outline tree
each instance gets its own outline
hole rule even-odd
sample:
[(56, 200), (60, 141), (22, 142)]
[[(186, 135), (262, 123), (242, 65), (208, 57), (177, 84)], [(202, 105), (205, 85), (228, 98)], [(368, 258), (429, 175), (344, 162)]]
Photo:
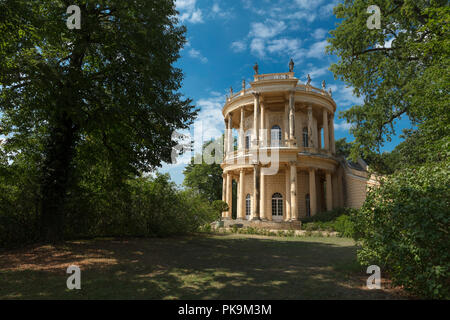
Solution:
[(450, 163), (447, 159), (442, 166), (437, 166), (431, 163), (418, 167), (408, 168), (398, 171), (384, 179), (381, 187), (372, 189), (368, 194), (366, 201), (360, 210), (356, 210), (352, 218), (355, 224), (355, 229), (361, 248), (358, 252), (358, 260), (365, 265), (377, 264), (391, 276), (395, 284), (403, 286), (414, 294), (427, 298), (438, 299), (450, 299), (450, 238), (449, 234), (450, 216), (450, 195), (449, 191), (450, 179)]
[(336, 154), (345, 158), (347, 158), (350, 156), (351, 148), (352, 144), (347, 142), (346, 143), (346, 138), (341, 138), (343, 139), (336, 140), (335, 144), (336, 150)]
[[(425, 1), (397, 0), (370, 1), (364, 0), (346, 0), (335, 8), (337, 18), (342, 19), (337, 28), (329, 33), (333, 36), (329, 40), (328, 52), (339, 55), (340, 60), (330, 68), (336, 76), (354, 87), (355, 95), (364, 97), (364, 104), (354, 106), (341, 115), (354, 125), (350, 131), (355, 137), (352, 152), (353, 159), (360, 155), (365, 158), (374, 153), (378, 154), (383, 143), (390, 140), (395, 131), (395, 122), (402, 117), (408, 117), (421, 137), (425, 137), (427, 149), (425, 157), (431, 156), (435, 161), (448, 156), (450, 122), (448, 108), (449, 100), (450, 64), (449, 57), (450, 43), (449, 27), (450, 9), (446, 0)], [(370, 13), (366, 13), (369, 5), (378, 5), (381, 10), (381, 29), (370, 30), (365, 26)]]
[[(207, 164), (202, 157), (201, 163), (195, 165), (193, 158), (190, 164), (188, 164), (183, 172), (185, 176), (184, 185), (195, 190), (211, 202), (222, 199), (223, 178), (222, 177), (223, 172), (219, 163)], [(204, 144), (202, 150), (203, 150), (215, 141), (209, 141)], [(196, 155), (196, 157), (201, 157), (201, 155)]]
[[(354, 219), (356, 234), (361, 247), (358, 253), (358, 260), (364, 264), (378, 264), (389, 272), (394, 282), (419, 295), (430, 298), (448, 298), (449, 242), (448, 235), (449, 181), (450, 125), (448, 107), (449, 103), (450, 63), (449, 59), (450, 41), (448, 21), (450, 17), (450, 9), (446, 1), (440, 0), (386, 0), (380, 1), (346, 0), (335, 8), (335, 14), (342, 21), (331, 34), (329, 52), (337, 54), (340, 60), (331, 68), (335, 75), (354, 87), (354, 94), (364, 97), (364, 104), (351, 107), (341, 115), (352, 124), (351, 132), (355, 137), (351, 153), (352, 159), (361, 155), (377, 167), (379, 171), (391, 174), (381, 180), (380, 185), (369, 190), (363, 207), (355, 213)], [(405, 140), (391, 153), (380, 154), (381, 146), (395, 134), (395, 122), (402, 117), (408, 117), (414, 128), (403, 132)], [(382, 24), (380, 29), (369, 30), (366, 26), (368, 5), (379, 5), (382, 15)]]
[[(187, 128), (196, 113), (189, 99), (183, 98), (179, 92), (183, 75), (173, 64), (179, 57), (179, 52), (185, 42), (185, 28), (178, 25), (174, 0), (140, 0), (132, 1), (104, 0), (96, 3), (85, 0), (76, 2), (81, 10), (81, 29), (68, 29), (66, 8), (72, 5), (71, 1), (44, 0), (40, 1), (6, 0), (0, 2), (0, 88), (1, 134), (10, 135), (16, 142), (16, 152), (21, 150), (21, 142), (31, 135), (37, 135), (38, 141), (42, 146), (40, 167), (41, 181), (41, 237), (47, 240), (61, 240), (64, 221), (64, 209), (70, 186), (75, 184), (73, 173), (75, 164), (74, 160), (80, 149), (93, 150), (106, 157), (118, 175), (125, 176), (151, 170), (164, 162), (170, 162), (172, 148), (177, 144), (170, 138), (175, 129)], [(94, 159), (98, 153), (90, 153), (90, 157)]]

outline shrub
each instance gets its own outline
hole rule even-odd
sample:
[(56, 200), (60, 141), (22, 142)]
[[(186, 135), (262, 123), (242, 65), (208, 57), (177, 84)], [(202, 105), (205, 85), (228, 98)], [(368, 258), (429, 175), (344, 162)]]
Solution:
[(338, 232), (340, 236), (345, 237), (353, 237), (354, 233), (354, 224), (349, 215), (343, 215), (339, 217), (334, 221), (333, 226), (334, 231)]
[(335, 220), (338, 217), (344, 214), (349, 214), (349, 212), (353, 209), (343, 208), (337, 208), (330, 211), (322, 212), (320, 212), (315, 215), (314, 216), (301, 218), (302, 223), (317, 222), (326, 222)]
[(312, 217), (304, 218), (303, 220), (304, 222), (302, 226), (303, 230), (310, 231), (319, 231), (338, 232), (340, 237), (352, 237), (354, 232), (354, 226), (351, 217), (357, 210), (345, 208), (340, 208), (327, 212), (322, 212)]
[(445, 162), (401, 170), (385, 179), (378, 188), (370, 190), (363, 206), (353, 218), (355, 225), (355, 236), (362, 246), (358, 253), (358, 258), (361, 263), (367, 265), (377, 264), (391, 274), (394, 284), (401, 285), (414, 294), (427, 298), (442, 299), (450, 299), (450, 240), (449, 236), (450, 214), (450, 179), (449, 160)]

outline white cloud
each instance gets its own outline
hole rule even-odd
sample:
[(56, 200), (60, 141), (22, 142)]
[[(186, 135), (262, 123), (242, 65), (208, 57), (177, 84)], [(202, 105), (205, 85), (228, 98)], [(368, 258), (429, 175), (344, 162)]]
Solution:
[(222, 109), (225, 102), (225, 96), (216, 92), (212, 92), (210, 97), (197, 100), (196, 106), (200, 108), (196, 122), (202, 123), (203, 131), (203, 141), (208, 141), (211, 139), (216, 139), (221, 137), (224, 131), (224, 119), (222, 113)]
[(176, 3), (176, 8), (179, 12), (180, 13), (179, 17), (182, 22), (189, 22), (194, 24), (197, 23), (201, 23), (203, 22), (203, 18), (202, 11), (198, 9), (196, 4), (196, 0), (176, 0), (175, 5)]
[(352, 126), (352, 125), (346, 122), (342, 122), (340, 123), (335, 123), (334, 126), (335, 130), (342, 131), (348, 131)]
[(286, 15), (285, 17), (286, 19), (297, 20), (305, 20), (310, 23), (314, 21), (316, 18), (316, 14), (312, 12), (299, 11), (297, 12), (291, 13)]
[(262, 58), (265, 56), (265, 42), (264, 40), (259, 38), (256, 38), (251, 41), (250, 48), (252, 52), (253, 53), (258, 56)]
[(252, 22), (251, 27), (249, 35), (250, 37), (267, 39), (275, 37), (286, 29), (286, 24), (282, 21), (278, 21), (270, 19), (266, 19), (264, 23), (259, 22), (253, 23)]
[(325, 54), (325, 48), (327, 45), (328, 44), (326, 40), (321, 41), (317, 42), (316, 42), (311, 45), (306, 54), (308, 56), (306, 57), (315, 58), (320, 58), (324, 56)]
[(338, 107), (343, 107), (345, 108), (349, 106), (360, 104), (362, 104), (364, 101), (363, 97), (357, 97), (357, 96), (353, 94), (353, 89), (352, 87), (348, 87), (344, 85), (341, 85), (334, 88), (332, 86), (333, 93), (333, 97), (336, 102), (338, 105)]
[(247, 46), (246, 42), (242, 40), (243, 41), (236, 41), (231, 44), (231, 49), (235, 52), (242, 52), (246, 50)]
[(295, 0), (295, 2), (301, 9), (305, 9), (310, 10), (314, 9), (318, 6), (324, 1), (322, 0), (313, 0), (315, 1), (307, 0)]
[(214, 18), (219, 18), (226, 19), (233, 18), (233, 11), (231, 8), (225, 9), (221, 8), (218, 2), (215, 2), (211, 8), (209, 17)]
[[(327, 74), (327, 73), (330, 74), (332, 73), (328, 70), (328, 66), (324, 66), (319, 68), (315, 68), (313, 65), (309, 64), (307, 69), (305, 70), (310, 70), (304, 74), (305, 78), (305, 82), (307, 74), (309, 74), (311, 78), (311, 79), (316, 80), (320, 77), (321, 77)], [(319, 80), (320, 83), (323, 80)]]
[(294, 39), (283, 38), (279, 39), (272, 40), (268, 43), (267, 50), (271, 53), (286, 52), (290, 53), (294, 53), (300, 49), (301, 47), (301, 41), (298, 39)]
[(315, 40), (320, 40), (324, 38), (328, 32), (328, 31), (322, 28), (319, 28), (313, 31), (312, 36)]
[(320, 18), (327, 18), (333, 14), (333, 10), (335, 6), (336, 7), (339, 2), (339, 0), (333, 0), (332, 2), (325, 5), (320, 8), (319, 9), (319, 14)]
[(197, 50), (193, 48), (191, 48), (188, 53), (190, 57), (200, 60), (203, 63), (207, 63), (208, 61), (208, 59), (201, 54), (200, 51)]

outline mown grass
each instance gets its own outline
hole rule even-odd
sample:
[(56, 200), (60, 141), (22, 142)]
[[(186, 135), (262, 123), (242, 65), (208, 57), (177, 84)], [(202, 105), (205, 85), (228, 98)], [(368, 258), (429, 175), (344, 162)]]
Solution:
[[(240, 299), (396, 299), (405, 297), (399, 289), (367, 290), (364, 285), (367, 278), (366, 271), (355, 263), (356, 247), (351, 239), (314, 237), (271, 237), (236, 234), (216, 234), (168, 239), (132, 239), (126, 240), (104, 239), (68, 242), (57, 246), (35, 246), (25, 249), (0, 253), (0, 299)], [(70, 264), (79, 265), (82, 271), (81, 280), (83, 289), (70, 291), (66, 287), (66, 269)]]

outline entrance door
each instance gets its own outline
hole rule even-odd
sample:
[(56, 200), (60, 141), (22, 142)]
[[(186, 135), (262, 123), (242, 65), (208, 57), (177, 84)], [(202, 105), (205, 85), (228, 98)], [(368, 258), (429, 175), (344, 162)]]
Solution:
[(275, 193), (272, 197), (272, 219), (275, 221), (282, 221), (283, 219), (283, 198), (281, 194), (279, 193)]

